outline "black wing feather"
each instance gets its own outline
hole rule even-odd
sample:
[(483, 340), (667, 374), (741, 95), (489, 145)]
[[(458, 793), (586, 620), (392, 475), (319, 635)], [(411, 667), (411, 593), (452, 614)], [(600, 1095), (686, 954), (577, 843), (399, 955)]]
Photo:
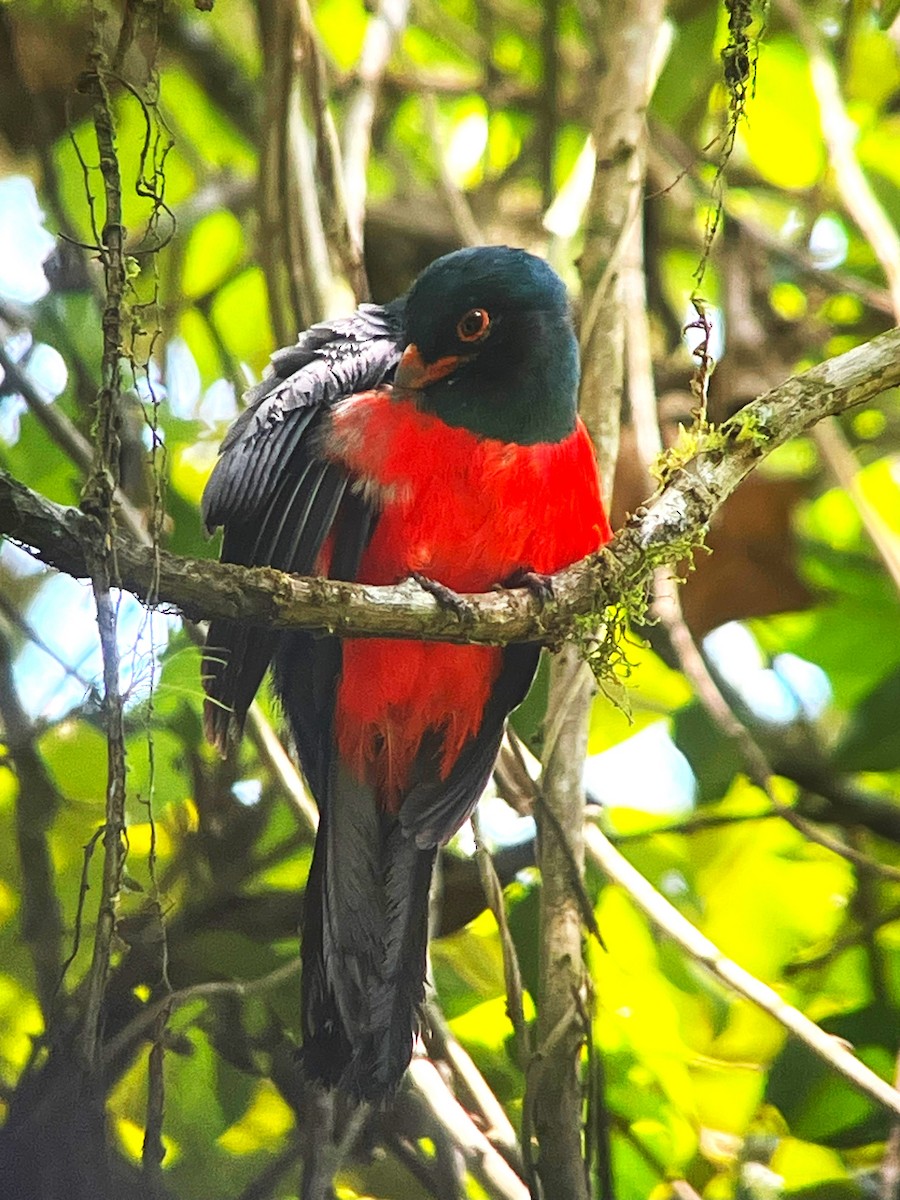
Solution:
[(347, 474), (329, 463), (309, 499), (302, 522), (298, 522), (285, 552), (286, 570), (296, 573), (307, 573), (311, 569), (298, 564), (314, 563), (333, 524), (341, 502), (349, 484)]
[[(403, 348), (403, 300), (384, 307), (364, 304), (353, 316), (313, 327), (301, 335), (296, 346), (275, 352), (269, 376), (247, 394), (248, 406), (228, 432), (203, 497), (202, 512), (207, 529), (225, 526), (222, 559), (249, 566), (270, 565), (299, 574), (310, 574), (332, 526), (338, 524), (335, 552), (344, 571), (352, 578), (377, 518), (376, 512), (349, 488), (350, 480), (339, 467), (318, 458), (316, 431), (324, 412), (337, 400), (377, 386), (391, 377)], [(210, 625), (203, 671), (208, 699), (205, 714), (207, 735), (224, 753), (233, 729), (238, 731), (281, 638), (267, 630), (248, 630), (225, 620)]]
[(271, 500), (285, 472), (290, 471), (318, 412), (340, 399), (371, 388), (391, 378), (403, 348), (403, 321), (404, 303), (402, 299), (385, 306), (362, 305), (353, 316), (317, 325), (300, 336), (297, 345), (275, 352), (268, 376), (246, 394), (247, 407), (234, 423), (222, 443), (221, 454), (203, 494), (202, 513), (209, 531), (232, 520), (245, 521), (259, 513)]

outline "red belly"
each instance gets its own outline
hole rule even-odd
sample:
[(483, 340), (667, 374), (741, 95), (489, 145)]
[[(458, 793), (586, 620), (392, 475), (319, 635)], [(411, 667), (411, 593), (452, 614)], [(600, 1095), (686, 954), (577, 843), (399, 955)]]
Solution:
[(444, 739), (436, 770), (445, 779), (465, 742), (477, 732), (485, 705), (500, 668), (501, 650), (491, 647), (454, 645), (382, 639), (357, 639), (344, 642), (342, 675), (337, 698), (336, 728), (339, 753), (357, 779), (375, 785), (383, 805), (395, 813), (402, 801), (423, 735), (429, 730), (441, 731)]
[[(582, 426), (560, 444), (523, 446), (491, 442), (418, 411), (413, 403), (376, 391), (336, 406), (327, 450), (363, 483), (381, 509), (375, 532), (360, 564), (359, 581), (390, 585), (418, 571), (459, 592), (483, 592), (523, 568), (549, 574), (585, 556), (609, 538), (609, 526), (603, 513), (591, 444)], [(342, 677), (337, 694), (336, 729), (339, 753), (357, 778), (376, 786), (382, 805), (394, 812), (402, 802), (422, 740), (432, 730), (442, 734), (442, 748), (434, 769), (445, 779), (466, 741), (477, 734), (485, 706), (500, 670), (503, 653), (498, 648), (376, 639), (355, 639), (344, 642)]]

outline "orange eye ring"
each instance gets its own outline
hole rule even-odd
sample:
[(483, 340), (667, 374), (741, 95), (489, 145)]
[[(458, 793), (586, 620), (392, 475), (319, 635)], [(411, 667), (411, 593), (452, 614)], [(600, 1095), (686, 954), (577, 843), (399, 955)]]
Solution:
[(484, 338), (489, 330), (492, 321), (486, 310), (479, 308), (473, 308), (463, 315), (456, 326), (457, 337), (464, 342), (477, 342)]

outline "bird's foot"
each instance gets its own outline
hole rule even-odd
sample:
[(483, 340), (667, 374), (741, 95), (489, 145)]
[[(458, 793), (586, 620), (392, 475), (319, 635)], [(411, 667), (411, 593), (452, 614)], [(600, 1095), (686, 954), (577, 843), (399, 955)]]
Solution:
[(503, 583), (503, 588), (525, 588), (543, 604), (555, 599), (553, 576), (522, 569), (517, 571)]
[(418, 572), (413, 572), (411, 576), (420, 587), (434, 597), (441, 607), (453, 613), (461, 624), (470, 623), (473, 619), (474, 615), (470, 606), (460, 595), (445, 585), (434, 579)]

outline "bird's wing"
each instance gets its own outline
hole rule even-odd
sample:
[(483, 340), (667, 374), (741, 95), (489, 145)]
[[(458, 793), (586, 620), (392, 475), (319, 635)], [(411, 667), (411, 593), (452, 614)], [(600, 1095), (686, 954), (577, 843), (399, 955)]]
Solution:
[[(270, 375), (248, 394), (248, 407), (230, 429), (203, 496), (202, 512), (207, 529), (225, 526), (221, 559), (249, 566), (269, 565), (296, 574), (311, 574), (325, 539), (335, 531), (330, 573), (334, 578), (353, 578), (378, 515), (370, 504), (351, 488), (352, 481), (346, 470), (320, 456), (316, 430), (328, 408), (339, 400), (374, 387), (390, 378), (402, 352), (403, 330), (402, 301), (386, 306), (363, 305), (351, 317), (315, 326), (301, 336), (296, 345), (275, 353)], [(276, 633), (218, 619), (210, 625), (203, 670), (206, 693), (205, 722), (208, 737), (224, 753), (231, 729), (239, 730), (279, 640)]]
[(373, 387), (391, 377), (403, 348), (403, 300), (384, 306), (362, 305), (352, 316), (319, 324), (301, 334), (296, 345), (275, 352), (266, 378), (246, 394), (247, 407), (230, 428), (222, 444), (219, 459), (206, 486), (202, 502), (203, 519), (208, 530), (234, 523), (253, 525), (255, 518), (270, 506), (286, 477), (294, 474), (293, 461), (317, 415), (338, 400)]

